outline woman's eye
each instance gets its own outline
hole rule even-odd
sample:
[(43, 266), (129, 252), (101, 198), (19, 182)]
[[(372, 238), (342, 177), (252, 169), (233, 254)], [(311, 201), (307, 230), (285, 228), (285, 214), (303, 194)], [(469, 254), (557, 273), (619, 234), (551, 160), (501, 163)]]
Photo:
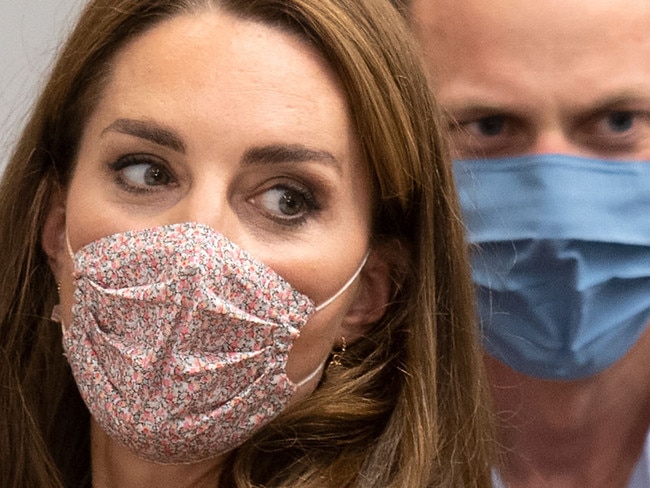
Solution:
[(166, 170), (162, 168), (153, 166), (146, 164), (139, 164), (128, 167), (123, 170), (124, 177), (135, 184), (146, 186), (155, 186), (168, 184), (170, 180), (170, 177)]
[(305, 188), (295, 188), (284, 183), (283, 185), (277, 185), (260, 193), (251, 199), (251, 202), (259, 208), (263, 213), (276, 222), (287, 225), (296, 225), (303, 222), (314, 211), (318, 208), (312, 194)]
[(130, 155), (121, 158), (111, 165), (111, 169), (117, 173), (117, 181), (129, 191), (150, 191), (157, 187), (171, 185), (174, 181), (172, 174), (163, 162), (152, 156), (146, 155)]

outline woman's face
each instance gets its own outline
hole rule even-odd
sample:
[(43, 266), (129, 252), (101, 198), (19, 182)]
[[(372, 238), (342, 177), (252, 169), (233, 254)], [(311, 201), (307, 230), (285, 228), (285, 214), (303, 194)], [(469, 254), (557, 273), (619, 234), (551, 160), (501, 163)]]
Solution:
[[(119, 232), (190, 221), (208, 224), (277, 272), (297, 289), (319, 304), (338, 291), (358, 268), (369, 246), (371, 198), (368, 170), (361, 160), (343, 93), (329, 67), (314, 49), (295, 37), (264, 25), (236, 19), (217, 10), (177, 17), (156, 26), (123, 48), (114, 60), (112, 73), (96, 108), (84, 128), (74, 174), (61, 212), (51, 211), (43, 240), (60, 284), (64, 323), (70, 323), (72, 296), (72, 262), (65, 249), (63, 234), (66, 229), (73, 252), (96, 239)], [(288, 376), (297, 382), (319, 367), (341, 335), (354, 340), (369, 319), (358, 311), (368, 293), (361, 292), (363, 277), (332, 305), (317, 313), (303, 329), (289, 356)]]

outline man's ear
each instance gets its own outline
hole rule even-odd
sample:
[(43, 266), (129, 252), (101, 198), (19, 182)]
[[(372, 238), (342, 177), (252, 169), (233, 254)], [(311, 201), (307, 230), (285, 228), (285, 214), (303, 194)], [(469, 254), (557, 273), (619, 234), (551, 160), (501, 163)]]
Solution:
[(396, 241), (378, 244), (374, 246), (369, 255), (367, 261), (359, 275), (360, 281), (357, 289), (355, 299), (344, 317), (341, 327), (342, 335), (349, 343), (366, 334), (373, 325), (383, 317), (390, 302), (394, 298), (396, 287), (400, 286), (395, 281), (397, 276), (402, 275), (399, 271), (402, 267), (405, 257), (405, 249)]
[(50, 206), (46, 216), (41, 237), (41, 244), (43, 249), (47, 255), (50, 267), (57, 281), (61, 280), (61, 272), (64, 260), (66, 256), (65, 233), (66, 212), (65, 209), (65, 196), (63, 191), (59, 189), (50, 201)]

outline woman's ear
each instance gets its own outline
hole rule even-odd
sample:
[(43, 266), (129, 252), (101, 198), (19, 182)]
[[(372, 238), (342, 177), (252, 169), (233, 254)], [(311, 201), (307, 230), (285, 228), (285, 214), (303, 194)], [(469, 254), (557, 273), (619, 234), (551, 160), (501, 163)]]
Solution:
[(41, 237), (41, 244), (43, 249), (47, 255), (50, 267), (57, 281), (60, 281), (62, 268), (66, 254), (65, 235), (65, 224), (66, 220), (65, 201), (65, 196), (63, 191), (59, 190), (52, 198), (50, 202), (50, 207), (47, 213), (45, 220)]
[(366, 334), (372, 326), (383, 317), (390, 302), (394, 298), (395, 288), (400, 285), (395, 282), (396, 276), (402, 275), (399, 271), (403, 266), (403, 262), (405, 258), (405, 250), (396, 240), (375, 245), (369, 254), (367, 261), (359, 275), (359, 285), (354, 299), (342, 322), (341, 329), (341, 336), (345, 337), (347, 341), (351, 342)]

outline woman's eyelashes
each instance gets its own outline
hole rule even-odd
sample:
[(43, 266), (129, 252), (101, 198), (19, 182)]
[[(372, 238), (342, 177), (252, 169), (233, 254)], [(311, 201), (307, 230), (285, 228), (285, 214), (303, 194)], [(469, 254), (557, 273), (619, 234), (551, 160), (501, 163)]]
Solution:
[(114, 174), (114, 178), (117, 184), (123, 189), (132, 193), (149, 193), (162, 190), (167, 187), (172, 186), (176, 186), (178, 183), (165, 161), (155, 156), (147, 154), (132, 154), (121, 157), (108, 165)]
[(304, 224), (311, 217), (321, 209), (312, 190), (303, 184), (296, 181), (284, 180), (265, 184), (263, 189), (258, 192), (248, 200), (262, 215), (278, 224), (292, 227)]
[[(302, 181), (297, 177), (282, 176), (267, 178), (260, 183), (249, 180), (248, 186), (237, 189), (237, 193), (244, 196), (243, 200), (265, 219), (285, 227), (296, 227), (305, 223), (321, 209), (314, 186)], [(140, 195), (145, 198), (149, 195), (162, 195), (166, 191), (172, 191), (181, 186), (181, 182), (165, 160), (151, 154), (141, 153), (122, 156), (108, 164), (113, 180), (121, 190), (133, 195), (130, 199)]]

